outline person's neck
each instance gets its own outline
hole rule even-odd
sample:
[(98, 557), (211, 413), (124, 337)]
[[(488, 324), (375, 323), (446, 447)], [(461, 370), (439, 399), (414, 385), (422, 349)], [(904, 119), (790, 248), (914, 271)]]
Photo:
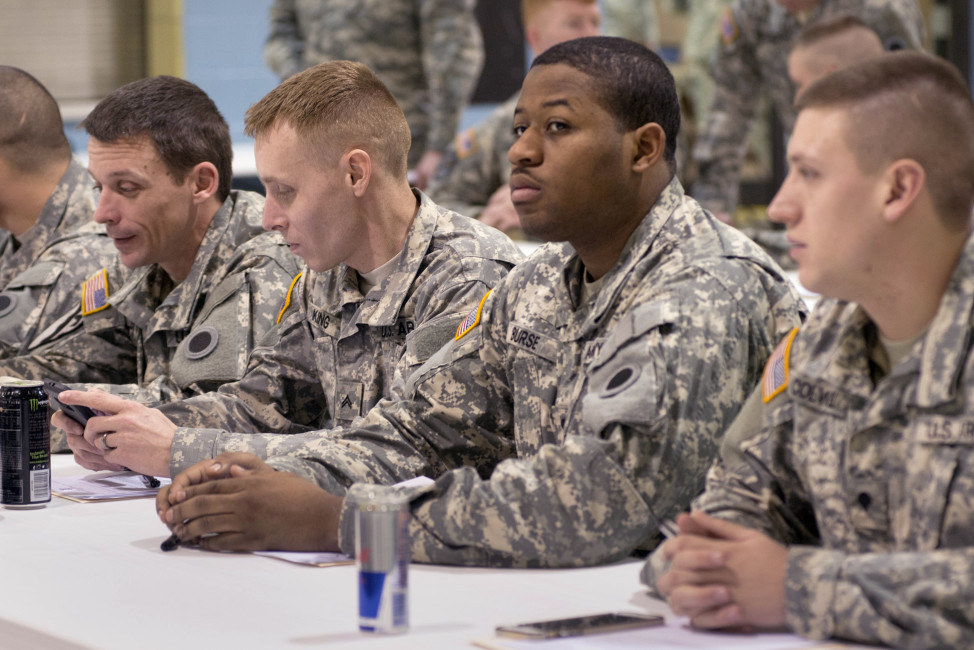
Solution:
[(10, 181), (9, 189), (13, 190), (8, 194), (0, 190), (0, 226), (16, 237), (20, 237), (36, 224), (43, 209), (67, 168), (70, 160), (62, 164), (49, 166), (44, 172), (31, 175), (24, 175)]
[(373, 184), (369, 189), (369, 196), (362, 198), (361, 208), (364, 212), (365, 234), (365, 244), (357, 254), (345, 263), (360, 273), (368, 273), (378, 268), (399, 254), (404, 247), (409, 230), (419, 209), (419, 201), (406, 182), (379, 181), (373, 176)]
[[(648, 174), (629, 197), (619, 197), (619, 201), (612, 205), (606, 206), (606, 211), (612, 211), (604, 220), (593, 218), (594, 223), (612, 223), (616, 226), (611, 229), (594, 227), (584, 241), (569, 241), (575, 250), (592, 280), (598, 280), (611, 270), (618, 262), (631, 236), (658, 199), (670, 181), (669, 174)], [(618, 215), (625, 215), (625, 219), (620, 219)]]
[(881, 279), (874, 283), (868, 294), (857, 301), (875, 323), (882, 335), (892, 340), (905, 340), (914, 337), (926, 329), (934, 318), (966, 243), (966, 237), (955, 237), (924, 246), (922, 242), (917, 246), (917, 239), (903, 238), (905, 246), (913, 241), (912, 251), (904, 250), (898, 254), (886, 255), (891, 262)]
[(215, 215), (222, 205), (222, 201), (215, 195), (204, 203), (198, 206), (191, 241), (186, 242), (184, 248), (185, 253), (178, 258), (159, 263), (160, 268), (164, 270), (177, 285), (188, 277), (196, 260), (199, 249)]

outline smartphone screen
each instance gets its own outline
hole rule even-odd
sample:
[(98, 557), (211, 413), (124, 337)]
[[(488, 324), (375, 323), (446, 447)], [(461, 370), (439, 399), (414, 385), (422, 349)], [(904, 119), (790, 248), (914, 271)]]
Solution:
[(496, 633), (501, 636), (520, 638), (550, 638), (567, 637), (662, 625), (664, 621), (663, 616), (621, 613), (602, 613), (577, 617), (534, 622), (510, 626), (501, 626), (496, 628)]

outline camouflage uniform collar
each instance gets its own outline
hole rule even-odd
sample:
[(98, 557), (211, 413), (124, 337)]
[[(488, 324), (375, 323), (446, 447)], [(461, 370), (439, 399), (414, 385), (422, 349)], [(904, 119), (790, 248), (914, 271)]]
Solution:
[[(595, 302), (586, 320), (585, 331), (597, 324), (607, 310), (617, 303), (615, 296), (623, 287), (631, 275), (634, 267), (652, 254), (654, 245), (662, 232), (678, 209), (684, 204), (685, 193), (678, 179), (674, 176), (629, 238), (617, 262), (603, 278), (603, 284), (594, 298)], [(573, 303), (577, 308), (585, 306), (577, 304), (582, 282), (580, 261), (576, 255), (566, 267), (564, 277)]]
[[(175, 309), (170, 326), (172, 328), (189, 328), (194, 320), (199, 297), (208, 293), (212, 283), (221, 279), (212, 272), (211, 264), (216, 252), (223, 242), (233, 238), (227, 233), (233, 221), (232, 217), (236, 202), (237, 194), (232, 191), (215, 214), (199, 247), (193, 265), (187, 278), (176, 285), (163, 301), (163, 305), (170, 304)], [(187, 296), (194, 296), (191, 300), (186, 299)]]
[[(969, 236), (935, 315), (918, 347), (896, 367), (892, 369), (887, 378), (918, 374), (915, 392), (908, 397), (910, 404), (922, 408), (932, 408), (957, 400), (974, 324), (974, 236)], [(801, 361), (795, 364), (795, 374), (805, 374), (828, 382), (848, 392), (857, 392), (865, 399), (872, 390), (868, 366), (872, 347), (879, 334), (870, 331), (875, 326), (865, 311), (857, 304), (834, 299), (822, 299), (802, 329), (821, 333), (810, 340), (798, 335), (802, 345)], [(850, 368), (862, 381), (850, 384)]]
[[(190, 273), (184, 281), (178, 284), (159, 302), (150, 298), (157, 290), (160, 275), (166, 275), (164, 271), (156, 264), (132, 270), (125, 284), (109, 299), (113, 306), (128, 319), (143, 329), (148, 329), (150, 321), (166, 322), (168, 329), (189, 328), (196, 312), (197, 299), (187, 300), (185, 296), (198, 296), (206, 291), (204, 284), (210, 281), (206, 273), (211, 259), (227, 232), (228, 228), (233, 221), (230, 217), (235, 201), (232, 192), (215, 214), (200, 245)], [(161, 318), (162, 310), (172, 310), (170, 317)]]
[[(421, 191), (412, 189), (419, 202), (417, 212), (408, 231), (403, 249), (399, 256), (399, 262), (395, 270), (363, 298), (354, 323), (367, 324), (372, 327), (393, 325), (409, 295), (410, 290), (428, 252), (438, 223), (439, 211), (436, 205)], [(352, 270), (345, 266), (342, 282), (343, 302), (351, 292), (359, 297), (357, 278), (352, 277)]]
[(917, 404), (922, 407), (932, 406), (955, 399), (959, 390), (961, 378), (968, 351), (974, 323), (974, 233), (968, 237), (941, 301), (937, 312), (929, 326), (923, 341), (920, 376), (917, 392)]
[[(36, 223), (19, 238), (10, 237), (8, 245), (21, 244), (15, 252), (6, 251), (0, 267), (0, 288), (5, 287), (8, 282), (32, 265), (44, 250), (61, 234), (84, 224), (90, 219), (94, 210), (94, 196), (89, 175), (86, 168), (73, 158), (43, 208)], [(69, 207), (76, 208), (69, 211)], [(76, 209), (81, 206), (85, 209)]]

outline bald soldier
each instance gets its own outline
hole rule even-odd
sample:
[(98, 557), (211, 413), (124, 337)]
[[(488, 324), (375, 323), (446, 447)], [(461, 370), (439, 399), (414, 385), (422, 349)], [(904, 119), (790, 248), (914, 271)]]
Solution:
[(647, 563), (642, 578), (697, 627), (787, 628), (812, 639), (834, 638), (906, 648), (974, 648), (974, 376), (971, 321), (974, 316), (974, 241), (970, 230), (974, 203), (974, 102), (960, 74), (943, 60), (925, 54), (904, 52), (875, 57), (830, 74), (806, 88), (797, 100), (798, 118), (788, 149), (790, 173), (769, 208), (769, 217), (786, 225), (802, 284), (823, 295), (807, 323), (784, 339), (767, 364), (759, 393), (735, 422), (692, 514), (679, 517), (679, 536), (666, 542)]
[[(510, 127), (519, 92), (496, 108), (483, 122), (460, 133), (446, 152), (429, 189), (430, 195), (441, 204), (508, 233), (520, 232), (519, 219), (510, 197), (509, 181), (511, 167), (506, 155), (515, 138)], [(599, 35), (602, 16), (597, 0), (522, 0), (521, 6), (525, 40), (536, 56), (553, 45), (574, 38)]]
[(262, 195), (231, 190), (231, 145), (228, 126), (214, 103), (200, 88), (185, 80), (164, 76), (139, 80), (118, 88), (96, 105), (82, 123), (89, 135), (89, 172), (100, 197), (92, 219), (105, 227), (118, 253), (112, 264), (96, 271), (74, 290), (83, 323), (75, 333), (0, 364), (0, 374), (35, 379), (52, 378), (68, 383), (90, 383), (149, 402), (167, 401), (210, 390), (242, 376), (252, 346), (273, 326), (288, 287), (299, 265), (278, 234), (261, 232)]
[(716, 87), (712, 106), (698, 136), (693, 155), (699, 169), (699, 175), (690, 192), (708, 209), (727, 221), (737, 204), (741, 162), (760, 94), (767, 92), (786, 133), (790, 133), (796, 116), (793, 107), (794, 89), (788, 76), (787, 63), (793, 40), (801, 29), (818, 21), (845, 14), (857, 16), (878, 34), (885, 49), (921, 49), (924, 38), (923, 18), (916, 0), (734, 0), (721, 19), (721, 36), (713, 73)]
[(754, 385), (773, 341), (799, 323), (799, 299), (778, 268), (741, 234), (717, 222), (684, 194), (675, 176), (675, 136), (679, 128), (679, 107), (674, 82), (661, 58), (625, 38), (588, 37), (557, 44), (536, 58), (525, 80), (512, 123), (517, 139), (510, 151), (512, 197), (527, 233), (552, 242), (517, 267), (467, 315), (448, 344), (408, 378), (404, 400), (382, 402), (352, 426), (327, 432), (289, 436), (246, 436), (240, 446), (270, 458), (270, 467), (251, 454), (225, 454), (187, 469), (157, 499), (161, 517), (183, 541), (199, 540), (207, 548), (341, 549), (353, 553), (353, 513), (359, 504), (399, 489), (385, 486), (421, 473), (437, 479), (433, 485), (401, 493), (409, 502), (413, 561), (494, 566), (580, 566), (612, 561), (656, 542), (659, 522), (683, 509), (700, 489), (722, 432)]
[(115, 249), (103, 226), (90, 222), (97, 198), (86, 169), (73, 159), (56, 100), (39, 81), (25, 71), (9, 66), (0, 66), (0, 230), (5, 237), (0, 245), (0, 359), (23, 354), (75, 331), (80, 325), (80, 302), (77, 291), (82, 281), (114, 259)]
[(308, 268), (289, 289), (275, 329), (255, 348), (242, 379), (209, 393), (162, 406), (161, 413), (124, 400), (91, 393), (62, 394), (62, 399), (91, 406), (113, 416), (92, 419), (84, 433), (89, 443), (78, 457), (83, 466), (98, 469), (125, 466), (155, 475), (168, 475), (215, 454), (235, 438), (228, 432), (296, 432), (348, 425), (383, 399), (393, 397), (406, 376), (451, 339), (462, 319), (522, 256), (511, 240), (498, 231), (435, 205), (422, 192), (410, 190), (405, 171), (410, 138), (406, 119), (389, 91), (365, 65), (345, 61), (326, 62), (290, 77), (247, 111), (245, 126), (254, 139), (258, 173), (267, 190), (264, 226), (281, 233)]

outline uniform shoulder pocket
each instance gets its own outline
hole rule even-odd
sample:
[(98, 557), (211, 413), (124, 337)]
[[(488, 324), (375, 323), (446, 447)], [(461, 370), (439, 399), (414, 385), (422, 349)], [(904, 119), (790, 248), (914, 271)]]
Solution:
[(27, 287), (49, 286), (54, 284), (63, 271), (64, 266), (63, 262), (49, 261), (34, 264), (16, 277), (7, 285), (7, 289), (11, 290)]

